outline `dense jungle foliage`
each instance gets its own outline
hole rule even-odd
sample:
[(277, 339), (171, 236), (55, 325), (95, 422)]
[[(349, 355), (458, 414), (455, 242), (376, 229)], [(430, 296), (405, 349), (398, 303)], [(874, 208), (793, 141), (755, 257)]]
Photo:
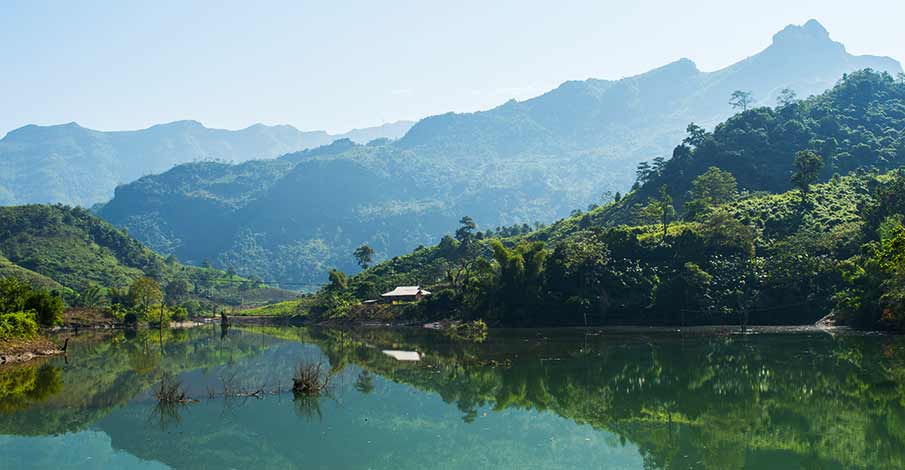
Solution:
[(332, 283), (319, 294), (324, 315), (341, 317), (357, 309), (356, 303), (398, 285), (425, 285), (434, 292), (428, 301), (398, 309), (413, 318), (481, 318), (497, 325), (671, 324), (724, 323), (797, 324), (813, 322), (833, 311), (842, 322), (865, 327), (902, 328), (905, 323), (902, 255), (905, 173), (893, 169), (905, 164), (905, 81), (865, 70), (845, 77), (831, 92), (802, 101), (788, 101), (775, 109), (757, 108), (739, 114), (709, 133), (693, 125), (672, 160), (640, 166), (638, 188), (606, 206), (573, 216), (529, 234), (500, 239), (478, 231), (475, 222), (465, 217), (455, 237), (445, 237), (438, 246), (422, 249), (371, 268), (343, 283)]

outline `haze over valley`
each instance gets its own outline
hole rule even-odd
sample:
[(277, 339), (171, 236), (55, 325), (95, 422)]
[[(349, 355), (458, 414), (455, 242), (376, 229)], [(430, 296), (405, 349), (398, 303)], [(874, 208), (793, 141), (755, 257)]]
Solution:
[(750, 106), (773, 105), (782, 89), (792, 89), (799, 97), (824, 92), (846, 73), (866, 68), (897, 74), (902, 66), (892, 58), (851, 55), (814, 19), (800, 26), (787, 26), (777, 33), (766, 50), (716, 72), (700, 72), (692, 61), (684, 58), (646, 73), (616, 81), (597, 80), (571, 81), (526, 102), (511, 101), (490, 110), (464, 114), (449, 113), (423, 118), (398, 140), (359, 145), (343, 142), (270, 160), (234, 165), (203, 163), (186, 165), (126, 185), (97, 213), (158, 251), (197, 264), (204, 260), (279, 283), (308, 286), (322, 283), (328, 269), (355, 270), (350, 252), (363, 243), (373, 246), (379, 259), (391, 258), (421, 245), (431, 245), (453, 230), (461, 216), (469, 215), (485, 228), (551, 222), (591, 204), (602, 204), (602, 194), (629, 191), (639, 161), (669, 156), (691, 121), (709, 129), (736, 111), (727, 103), (733, 90), (749, 90), (754, 98)]

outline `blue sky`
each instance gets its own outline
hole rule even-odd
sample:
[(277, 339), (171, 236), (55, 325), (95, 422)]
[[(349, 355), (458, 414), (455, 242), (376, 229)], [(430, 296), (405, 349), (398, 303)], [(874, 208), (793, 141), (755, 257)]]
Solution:
[(0, 0), (0, 135), (28, 123), (53, 124), (73, 121), (100, 130), (133, 129), (180, 119), (196, 119), (211, 127), (238, 129), (257, 122), (336, 131), (445, 112), (486, 109), (512, 98), (525, 100), (570, 79), (616, 78), (639, 73), (682, 57), (693, 59), (702, 70), (714, 70), (762, 50), (783, 26), (816, 18), (853, 53), (886, 55), (905, 60), (905, 0), (847, 2), (831, 0), (696, 1), (470, 1), (242, 1), (84, 1)]

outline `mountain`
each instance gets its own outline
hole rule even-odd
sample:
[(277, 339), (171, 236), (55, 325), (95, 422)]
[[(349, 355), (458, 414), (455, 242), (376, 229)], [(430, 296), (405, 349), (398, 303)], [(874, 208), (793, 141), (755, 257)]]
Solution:
[(353, 130), (345, 134), (331, 135), (323, 131), (302, 132), (289, 125), (269, 126), (258, 124), (236, 131), (207, 128), (195, 121), (179, 121), (135, 131), (103, 132), (84, 128), (75, 123), (52, 126), (29, 125), (10, 132), (0, 141), (0, 205), (35, 203), (63, 203), (87, 206), (108, 200), (116, 186), (136, 179), (144, 175), (161, 172), (179, 164), (195, 161), (216, 159), (231, 162), (240, 162), (256, 158), (270, 158), (287, 153), (328, 144), (338, 139), (348, 139), (362, 143), (378, 138), (400, 138), (413, 123), (401, 121), (376, 127)]
[(712, 126), (734, 113), (728, 102), (733, 89), (749, 90), (760, 104), (771, 104), (782, 89), (792, 88), (803, 97), (832, 87), (843, 75), (865, 67), (898, 74), (902, 67), (892, 59), (851, 55), (814, 20), (802, 26), (789, 26), (775, 36), (767, 50), (717, 72), (702, 72), (686, 58), (644, 74), (615, 81), (600, 80), (570, 81), (543, 95), (521, 102), (511, 101), (488, 111), (431, 116), (418, 122), (399, 140), (358, 145), (348, 140), (270, 160), (233, 165), (191, 164), (117, 188), (115, 197), (99, 214), (158, 250), (195, 263), (203, 259), (282, 283), (319, 284), (330, 266), (353, 271), (352, 251), (364, 242), (373, 246), (379, 259), (388, 259), (422, 244), (427, 245), (453, 229), (461, 216), (469, 215), (484, 227), (554, 220), (596, 201), (604, 191), (625, 191), (633, 182), (638, 161), (669, 155), (691, 121)]
[(291, 293), (263, 286), (259, 281), (246, 279), (216, 269), (185, 266), (172, 258), (166, 259), (86, 210), (58, 205), (29, 205), (23, 206), (0, 207), (0, 277), (12, 276), (39, 286), (60, 291), (69, 303), (77, 303), (80, 295), (95, 286), (101, 288), (125, 288), (138, 277), (146, 276), (155, 278), (163, 287), (174, 281), (186, 281), (194, 297), (222, 304), (252, 304), (273, 300), (285, 300), (295, 297)]
[[(442, 318), (482, 319), (491, 323), (512, 326), (612, 324), (617, 323), (682, 325), (699, 323), (812, 324), (832, 311), (840, 321), (856, 326), (905, 330), (905, 130), (905, 81), (865, 70), (848, 75), (825, 94), (771, 108), (754, 108), (735, 115), (709, 133), (695, 129), (675, 150), (671, 159), (641, 177), (642, 184), (623, 198), (584, 213), (579, 212), (538, 231), (505, 238), (494, 232), (476, 232), (464, 227), (435, 247), (423, 248), (370, 268), (340, 285), (332, 284), (319, 293), (322, 314), (348, 316), (351, 306), (399, 285), (423, 285), (433, 292), (431, 300), (413, 308), (395, 310), (407, 320), (430, 321)], [(363, 306), (357, 313), (366, 319), (390, 317), (386, 311)], [(806, 173), (800, 163), (816, 155), (822, 163)], [(793, 177), (797, 172), (809, 174), (805, 179)]]

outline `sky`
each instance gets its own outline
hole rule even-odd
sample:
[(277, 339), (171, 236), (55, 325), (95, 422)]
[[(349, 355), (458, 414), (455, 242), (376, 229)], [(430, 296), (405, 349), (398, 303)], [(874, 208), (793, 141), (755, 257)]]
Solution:
[(541, 94), (567, 80), (594, 78), (616, 79), (641, 73), (683, 57), (693, 59), (701, 70), (713, 71), (761, 51), (770, 44), (772, 35), (787, 25), (817, 19), (854, 54), (888, 55), (905, 62), (905, 0), (799, 0), (597, 1), (473, 0), (443, 1), (308, 1), (302, 0), (254, 1), (90, 1), (0, 0), (0, 135), (27, 124), (49, 125), (73, 122), (99, 130), (137, 129), (182, 119), (195, 119), (212, 128), (240, 129), (256, 123), (289, 124), (303, 130), (324, 129), (334, 133), (403, 119), (412, 120), (449, 111), (464, 112), (490, 108), (513, 98), (521, 100)]

